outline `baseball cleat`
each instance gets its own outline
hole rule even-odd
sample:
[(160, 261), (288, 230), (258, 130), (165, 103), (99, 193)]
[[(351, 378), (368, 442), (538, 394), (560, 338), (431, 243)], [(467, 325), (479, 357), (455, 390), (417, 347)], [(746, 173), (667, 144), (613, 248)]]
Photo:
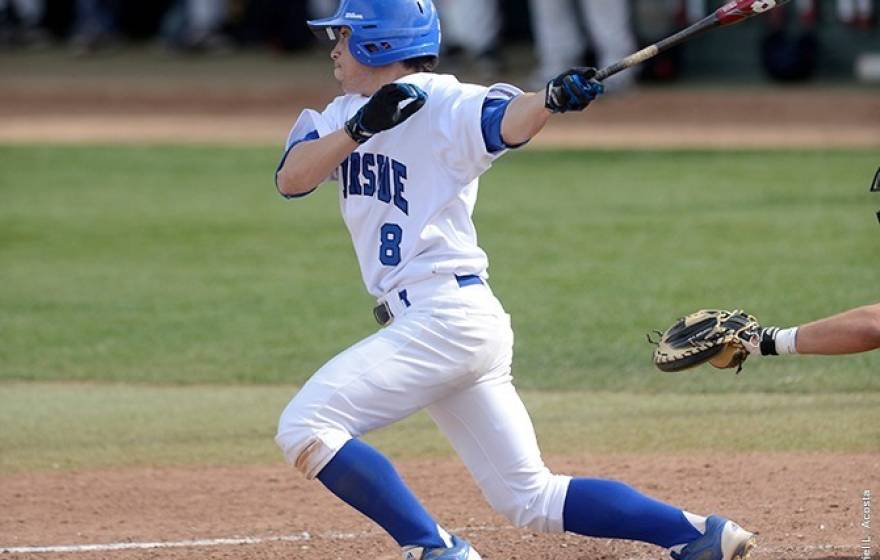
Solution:
[(473, 549), (469, 542), (454, 535), (451, 535), (452, 543), (452, 548), (442, 548), (426, 549), (414, 547), (404, 550), (404, 560), (481, 560), (480, 556), (475, 549)]
[(678, 553), (672, 551), (671, 555), (674, 560), (748, 560), (751, 551), (756, 545), (755, 535), (743, 529), (735, 523), (717, 515), (710, 515), (706, 521), (706, 530), (703, 536), (690, 543)]

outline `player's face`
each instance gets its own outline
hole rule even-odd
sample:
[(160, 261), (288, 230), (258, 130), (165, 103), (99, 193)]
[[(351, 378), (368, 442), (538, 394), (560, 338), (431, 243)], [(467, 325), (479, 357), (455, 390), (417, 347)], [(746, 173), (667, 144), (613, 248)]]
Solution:
[(359, 93), (365, 95), (371, 95), (375, 89), (372, 85), (373, 80), (371, 68), (358, 62), (350, 52), (348, 42), (351, 34), (349, 29), (341, 28), (338, 32), (339, 38), (330, 55), (334, 63), (334, 76), (340, 83), (345, 93)]

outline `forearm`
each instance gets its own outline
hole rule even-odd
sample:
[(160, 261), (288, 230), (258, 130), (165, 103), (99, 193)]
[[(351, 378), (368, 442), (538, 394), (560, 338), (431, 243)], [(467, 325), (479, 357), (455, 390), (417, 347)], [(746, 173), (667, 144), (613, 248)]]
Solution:
[(541, 131), (553, 114), (546, 108), (543, 93), (526, 93), (515, 98), (511, 101), (505, 113), (502, 121), (501, 132), (502, 138), (505, 144), (512, 146), (518, 145), (528, 141)]
[(801, 326), (798, 330), (796, 344), (798, 353), (830, 355), (855, 353), (868, 351), (880, 348), (880, 303), (855, 309), (824, 319)]
[(292, 148), (283, 166), (278, 175), (278, 188), (281, 193), (287, 195), (297, 195), (306, 193), (313, 189), (328, 176), (359, 146), (345, 131), (341, 129), (319, 139), (303, 142)]

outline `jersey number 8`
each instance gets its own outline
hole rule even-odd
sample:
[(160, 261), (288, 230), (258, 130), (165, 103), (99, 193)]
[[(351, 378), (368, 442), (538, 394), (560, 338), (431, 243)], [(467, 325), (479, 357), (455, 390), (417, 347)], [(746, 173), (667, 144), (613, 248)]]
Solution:
[(402, 240), (402, 229), (398, 224), (387, 223), (382, 226), (380, 236), (380, 242), (379, 259), (382, 264), (386, 266), (397, 266), (401, 261), (401, 251), (400, 247)]

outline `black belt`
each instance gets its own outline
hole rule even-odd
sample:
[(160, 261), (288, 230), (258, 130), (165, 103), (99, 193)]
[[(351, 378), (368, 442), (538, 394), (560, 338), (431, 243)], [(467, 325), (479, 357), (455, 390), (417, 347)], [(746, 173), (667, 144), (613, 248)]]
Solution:
[[(390, 307), (387, 302), (382, 302), (373, 309), (373, 314), (375, 319), (379, 325), (384, 327), (391, 323), (394, 317)], [(480, 276), (476, 275), (465, 275), (461, 276), (457, 275), (455, 277), (459, 287), (463, 287), (471, 285), (482, 284), (483, 282)], [(398, 294), (401, 300), (407, 308), (411, 305), (407, 296), (406, 290), (401, 290)]]

